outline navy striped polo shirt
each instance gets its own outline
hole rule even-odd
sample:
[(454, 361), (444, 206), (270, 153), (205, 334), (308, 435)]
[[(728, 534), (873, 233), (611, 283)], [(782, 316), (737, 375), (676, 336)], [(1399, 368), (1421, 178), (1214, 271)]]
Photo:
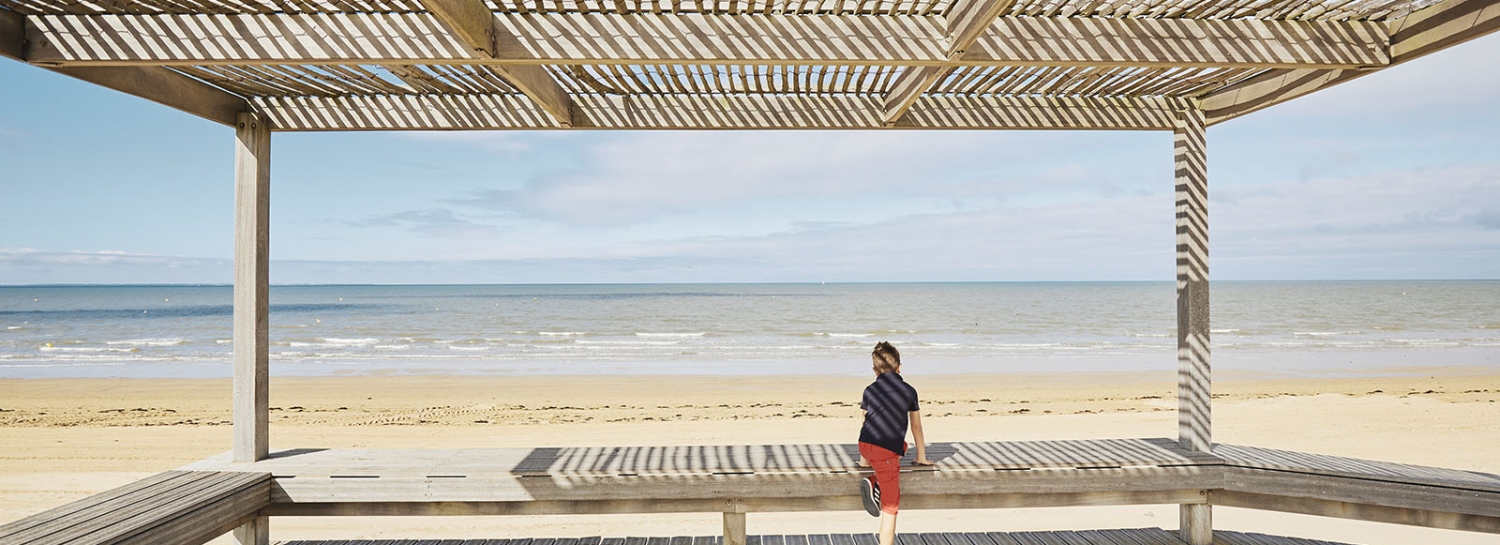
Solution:
[(865, 389), (860, 407), (867, 411), (859, 437), (859, 441), (884, 448), (899, 455), (905, 455), (905, 441), (909, 424), (909, 412), (919, 410), (917, 391), (905, 382), (897, 372), (887, 372), (879, 375), (874, 382)]

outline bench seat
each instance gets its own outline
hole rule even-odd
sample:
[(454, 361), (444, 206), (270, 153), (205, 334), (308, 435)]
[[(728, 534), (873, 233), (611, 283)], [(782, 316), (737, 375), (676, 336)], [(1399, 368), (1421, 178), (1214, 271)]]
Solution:
[(169, 471), (0, 526), (0, 543), (7, 545), (199, 545), (221, 535), (250, 520), (270, 503), (271, 475), (263, 472)]

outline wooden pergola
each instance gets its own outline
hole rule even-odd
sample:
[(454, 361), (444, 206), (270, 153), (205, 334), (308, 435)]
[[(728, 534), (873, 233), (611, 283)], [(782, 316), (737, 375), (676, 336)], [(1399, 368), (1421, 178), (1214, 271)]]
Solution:
[[(1175, 137), (1180, 451), (1162, 458), (1167, 477), (1175, 463), (1216, 452), (1211, 439), (1206, 127), (1500, 30), (1499, 0), (0, 0), (0, 55), (185, 111), (236, 128), (236, 269), (234, 297), (234, 463), (255, 464), (268, 458), (269, 163), (271, 134), (276, 131), (624, 129), (1079, 129), (1172, 131)], [(1160, 500), (1182, 504), (1182, 536), (1191, 545), (1211, 543), (1210, 500), (1158, 494), (1118, 501)], [(1445, 519), (1397, 500), (1369, 517), (1454, 528), (1500, 528), (1500, 517)], [(243, 543), (266, 544), (266, 517), (260, 514), (236, 531)], [(725, 510), (726, 535), (745, 532), (743, 504)], [(1224, 495), (1251, 505), (1264, 498)], [(931, 506), (973, 506), (930, 499)], [(1305, 512), (1335, 508), (1310, 503)]]

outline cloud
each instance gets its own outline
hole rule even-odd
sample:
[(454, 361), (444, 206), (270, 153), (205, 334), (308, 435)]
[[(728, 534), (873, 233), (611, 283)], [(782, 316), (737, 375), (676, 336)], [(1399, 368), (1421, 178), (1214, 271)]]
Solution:
[(104, 283), (195, 283), (226, 282), (232, 279), (232, 259), (202, 258), (133, 253), (120, 251), (46, 251), (20, 247), (0, 247), (0, 276), (6, 284), (81, 284)]
[(439, 208), (419, 209), (369, 217), (361, 220), (345, 222), (352, 227), (404, 227), (407, 231), (426, 236), (458, 238), (474, 236), (486, 236), (495, 234), (497, 230), (494, 226), (480, 224), (458, 216), (451, 210)]
[(536, 150), (533, 140), (538, 138), (535, 134), (529, 133), (494, 131), (415, 131), (398, 133), (398, 137), (426, 142), (443, 143), (459, 143), (480, 148), (506, 156), (521, 156)]
[(1495, 209), (1485, 208), (1472, 216), (1473, 221), (1479, 226), (1486, 229), (1493, 229), (1500, 230), (1500, 209)]
[[(478, 190), (452, 202), (561, 224), (583, 226), (616, 226), (648, 222), (661, 217), (718, 208), (762, 206), (769, 202), (813, 198), (915, 197), (971, 206), (1046, 191), (1103, 188), (1115, 182), (1091, 170), (1076, 154), (1076, 138), (1071, 146), (1043, 133), (909, 132), (739, 132), (733, 133), (645, 132), (602, 139), (583, 151), (576, 167), (535, 177), (520, 187)], [(1129, 138), (1117, 134), (1093, 138), (1114, 139)], [(1056, 162), (1034, 160), (1038, 157), (1057, 157)]]
[(1500, 165), (1485, 165), (1389, 171), (1363, 176), (1338, 177), (1225, 188), (1221, 191), (1210, 190), (1210, 199), (1233, 204), (1225, 207), (1226, 221), (1264, 236), (1289, 235), (1310, 230), (1356, 236), (1437, 231), (1468, 228), (1477, 218), (1482, 225), (1488, 203), (1500, 202)]

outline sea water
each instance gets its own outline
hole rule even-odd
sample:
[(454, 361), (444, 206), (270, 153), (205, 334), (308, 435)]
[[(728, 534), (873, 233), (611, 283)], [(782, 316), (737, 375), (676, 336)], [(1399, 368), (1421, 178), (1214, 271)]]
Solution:
[[(1176, 368), (1176, 302), (1173, 282), (1113, 283), (698, 284), (591, 285), (272, 286), (270, 316), (273, 375), (328, 375), (359, 373), (524, 374), (758, 374), (762, 373), (867, 374), (869, 349), (877, 340), (893, 341), (924, 372), (1167, 372)], [(1312, 373), (1445, 365), (1500, 366), (1500, 281), (1364, 281), (1360, 282), (1215, 282), (1212, 294), (1212, 344), (1216, 369)], [(0, 377), (223, 377), (231, 372), (232, 288), (225, 286), (0, 286)]]

